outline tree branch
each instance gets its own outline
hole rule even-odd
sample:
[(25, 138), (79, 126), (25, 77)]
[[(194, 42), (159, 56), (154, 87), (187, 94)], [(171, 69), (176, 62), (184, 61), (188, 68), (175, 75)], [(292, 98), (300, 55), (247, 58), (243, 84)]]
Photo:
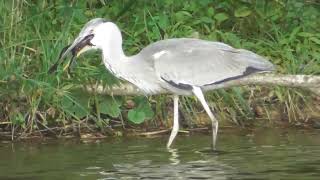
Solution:
[[(260, 74), (256, 74), (239, 79), (234, 80), (221, 84), (215, 85), (217, 86), (213, 89), (227, 88), (235, 86), (252, 85), (252, 84), (259, 85), (267, 86), (272, 85), (277, 85), (281, 86), (301, 88), (306, 89), (311, 91), (315, 94), (320, 96), (320, 76), (306, 75), (286, 75), (266, 73), (262, 73)], [(117, 86), (109, 87), (105, 88), (102, 86), (97, 84), (95, 85), (88, 85), (84, 88), (90, 93), (94, 93), (113, 95), (142, 95), (143, 93), (135, 86), (129, 83), (124, 83), (126, 84), (121, 84)], [(164, 91), (160, 94), (168, 94), (168, 91)]]

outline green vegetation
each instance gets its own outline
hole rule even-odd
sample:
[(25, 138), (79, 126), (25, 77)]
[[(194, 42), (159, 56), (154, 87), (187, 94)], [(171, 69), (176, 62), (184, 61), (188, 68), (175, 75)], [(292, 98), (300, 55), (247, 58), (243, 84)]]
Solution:
[[(90, 129), (94, 127), (102, 129), (111, 125), (120, 125), (144, 123), (148, 127), (160, 126), (167, 123), (171, 103), (166, 96), (142, 97), (115, 97), (96, 94), (88, 94), (82, 90), (83, 85), (101, 83), (107, 86), (115, 85), (119, 81), (104, 69), (99, 52), (85, 55), (79, 59), (77, 65), (69, 75), (61, 66), (57, 75), (50, 75), (46, 72), (58, 57), (61, 49), (74, 39), (84, 24), (91, 19), (97, 17), (103, 17), (117, 23), (123, 31), (126, 54), (134, 54), (150, 43), (161, 39), (177, 37), (197, 37), (205, 39), (225, 42), (237, 48), (243, 48), (251, 50), (268, 58), (277, 65), (278, 73), (293, 74), (320, 74), (320, 35), (319, 31), (320, 5), (316, 0), (305, 1), (301, 0), (201, 0), (197, 1), (181, 0), (159, 0), (155, 1), (115, 0), (71, 1), (60, 0), (56, 1), (38, 1), (14, 0), (12, 1), (3, 1), (0, 6), (0, 124), (3, 131), (27, 132), (54, 127), (66, 128), (71, 125)], [(309, 92), (281, 87), (238, 87), (225, 90), (214, 91), (207, 94), (208, 99), (216, 110), (221, 120), (231, 120), (237, 124), (252, 123), (255, 117), (262, 117), (273, 121), (275, 117), (292, 122), (302, 122), (311, 117), (309, 112), (319, 112), (319, 106), (315, 106), (315, 101)], [(193, 97), (183, 97), (182, 101), (184, 118), (187, 125), (192, 127), (199, 124), (200, 119), (193, 120), (199, 112), (198, 104)]]

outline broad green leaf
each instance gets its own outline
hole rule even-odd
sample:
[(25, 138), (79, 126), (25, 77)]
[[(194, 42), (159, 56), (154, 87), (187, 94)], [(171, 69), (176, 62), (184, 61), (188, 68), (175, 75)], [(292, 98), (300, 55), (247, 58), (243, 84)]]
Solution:
[(215, 15), (214, 18), (220, 23), (228, 19), (230, 17), (225, 13), (219, 13)]
[(244, 7), (241, 7), (236, 10), (235, 11), (234, 13), (235, 17), (245, 17), (249, 16), (252, 12), (248, 7), (242, 6)]
[(211, 18), (207, 17), (202, 17), (200, 18), (202, 22), (207, 23), (212, 23), (213, 21)]
[(215, 13), (215, 12), (214, 8), (210, 7), (209, 7), (207, 11), (207, 14), (212, 17)]
[(164, 15), (160, 15), (162, 16), (159, 16), (159, 19), (158, 24), (160, 28), (165, 30), (166, 29), (167, 29), (169, 24), (169, 20), (168, 16)]
[(154, 113), (149, 103), (145, 104), (145, 106), (143, 106), (142, 112), (144, 112), (147, 119), (149, 119), (153, 118), (154, 114)]
[(143, 122), (148, 119), (151, 119), (154, 115), (154, 113), (147, 98), (143, 96), (138, 96), (133, 99), (134, 103), (135, 101), (136, 106), (135, 108), (130, 110), (128, 114), (128, 116), (129, 120), (137, 124), (139, 124)]
[(130, 111), (129, 109), (128, 115), (128, 119), (132, 122), (136, 124), (140, 124), (144, 122), (145, 118), (146, 117), (144, 112), (138, 110), (132, 109)]
[(202, 5), (200, 6), (208, 6), (211, 1), (212, 3), (212, 0), (200, 0), (199, 3), (200, 4)]
[(78, 118), (80, 119), (84, 117), (89, 114), (88, 107), (88, 99), (80, 99), (82, 98), (77, 99), (77, 100), (70, 97), (64, 96), (61, 101), (61, 105), (64, 111), (71, 115), (73, 115)]
[(137, 110), (145, 113), (145, 117), (149, 119), (151, 119), (154, 115), (153, 111), (147, 98), (143, 96), (137, 96), (134, 100), (137, 105), (138, 106), (134, 109), (138, 109)]
[(315, 37), (311, 37), (310, 40), (319, 45), (320, 45), (320, 39), (319, 39)]
[(191, 19), (192, 18), (192, 14), (187, 11), (180, 11), (176, 12), (174, 16), (175, 16), (175, 18), (178, 22), (182, 22), (188, 19)]
[(120, 110), (120, 105), (110, 96), (109, 96), (105, 98), (99, 103), (99, 109), (101, 113), (107, 114), (114, 118), (119, 116), (121, 111)]
[(25, 120), (23, 116), (20, 112), (16, 113), (15, 112), (15, 116), (11, 119), (11, 122), (15, 125), (21, 125), (26, 122), (25, 121)]
[(298, 36), (303, 37), (311, 37), (315, 35), (313, 33), (305, 32), (301, 32), (297, 34)]

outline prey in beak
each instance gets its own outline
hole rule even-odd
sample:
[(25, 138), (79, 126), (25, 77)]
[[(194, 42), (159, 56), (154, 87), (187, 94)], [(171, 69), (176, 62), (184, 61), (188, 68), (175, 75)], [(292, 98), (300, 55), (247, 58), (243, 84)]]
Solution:
[(70, 68), (74, 62), (77, 57), (79, 57), (79, 55), (88, 50), (93, 46), (90, 41), (91, 41), (94, 36), (95, 35), (91, 34), (84, 37), (78, 37), (72, 44), (65, 47), (64, 47), (60, 53), (58, 60), (51, 66), (48, 72), (51, 73), (56, 72), (58, 67), (64, 60), (67, 55), (71, 52), (72, 57), (70, 61), (66, 66), (64, 69), (64, 71), (67, 67), (70, 74)]

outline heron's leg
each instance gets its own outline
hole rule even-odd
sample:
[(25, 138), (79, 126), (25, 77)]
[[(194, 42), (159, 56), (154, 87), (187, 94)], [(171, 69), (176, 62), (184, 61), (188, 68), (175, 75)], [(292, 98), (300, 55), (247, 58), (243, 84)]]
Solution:
[(218, 122), (214, 115), (210, 109), (205, 99), (202, 91), (201, 88), (197, 87), (193, 87), (193, 92), (198, 99), (200, 101), (206, 112), (210, 118), (212, 122), (212, 134), (213, 138), (212, 145), (213, 150), (216, 150), (216, 144), (218, 129)]
[(173, 99), (174, 103), (174, 112), (173, 125), (172, 130), (170, 135), (169, 140), (167, 144), (167, 148), (171, 148), (170, 147), (178, 132), (179, 128), (178, 113), (179, 115), (178, 107), (179, 97), (178, 95), (174, 95)]

